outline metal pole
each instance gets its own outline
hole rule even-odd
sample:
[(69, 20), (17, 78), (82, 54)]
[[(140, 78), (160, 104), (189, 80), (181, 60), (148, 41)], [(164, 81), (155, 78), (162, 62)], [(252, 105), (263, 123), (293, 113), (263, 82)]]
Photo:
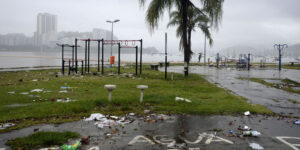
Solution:
[(250, 65), (251, 67), (250, 62), (250, 52), (248, 55), (248, 72), (250, 69)]
[(98, 42), (98, 58), (97, 67), (99, 73), (100, 71), (100, 40), (96, 41)]
[(81, 64), (82, 62), (81, 72), (82, 76), (84, 74), (83, 70), (84, 66), (84, 61), (82, 59)]
[(75, 46), (72, 46), (72, 68), (74, 68), (74, 64), (75, 52)]
[[(112, 21), (112, 27), (111, 38), (111, 42), (114, 42), (113, 41), (113, 25), (114, 23)], [(112, 52), (113, 44), (111, 43), (111, 55), (112, 57)]]
[(143, 39), (141, 39), (140, 42), (141, 45), (140, 50), (140, 77), (142, 74), (142, 55), (143, 43)]
[(205, 35), (204, 42), (204, 67), (206, 64), (206, 34), (203, 35)]
[(88, 73), (90, 73), (90, 39), (88, 39)]
[(75, 71), (76, 69), (76, 75), (78, 71), (78, 65), (77, 52), (77, 38), (75, 38), (75, 69), (76, 67)]
[(280, 43), (278, 47), (279, 53), (279, 71), (281, 71), (281, 47)]
[(165, 33), (165, 80), (167, 80), (167, 33)]
[(101, 65), (102, 69), (101, 67), (102, 76), (104, 73), (104, 39), (102, 39), (102, 58), (101, 63), (102, 67)]
[(87, 69), (87, 41), (85, 39), (85, 65), (84, 63), (85, 69), (84, 69), (86, 73)]
[(120, 55), (120, 51), (121, 47), (119, 42), (118, 45), (118, 75), (120, 75), (120, 60), (121, 62)]
[(136, 67), (135, 65), (136, 69), (136, 77), (138, 74), (138, 46), (136, 46)]
[(62, 74), (64, 74), (64, 45), (62, 45)]
[(68, 68), (69, 66), (68, 75), (70, 75), (71, 65), (71, 60), (69, 58)]

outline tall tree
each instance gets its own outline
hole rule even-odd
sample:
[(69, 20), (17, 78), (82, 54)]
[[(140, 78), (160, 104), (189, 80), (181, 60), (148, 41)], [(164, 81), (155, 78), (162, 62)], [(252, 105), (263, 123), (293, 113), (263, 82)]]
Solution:
[[(193, 53), (191, 49), (192, 42), (191, 44), (191, 42), (192, 32), (196, 30), (196, 28), (200, 28), (201, 30), (206, 36), (209, 40), (209, 44), (212, 45), (213, 41), (213, 40), (210, 33), (208, 23), (209, 23), (209, 19), (207, 15), (198, 10), (197, 8), (193, 7), (189, 7), (187, 13), (188, 11), (187, 26), (187, 43), (190, 51), (188, 56), (190, 60)], [(182, 13), (176, 10), (170, 13), (170, 20), (168, 24), (168, 27), (173, 26), (177, 26), (176, 32), (176, 36), (180, 38), (180, 42), (179, 44), (180, 50), (183, 50), (184, 49), (182, 31)]]
[[(182, 43), (184, 51), (184, 58), (185, 66), (184, 68), (185, 72), (185, 76), (188, 76), (188, 67), (190, 59), (191, 52), (192, 52), (188, 44), (188, 38), (187, 34), (188, 30), (187, 27), (188, 13), (188, 9), (189, 7), (193, 7), (197, 8), (193, 3), (191, 0), (151, 0), (150, 4), (147, 11), (146, 19), (149, 25), (151, 31), (158, 27), (158, 23), (160, 19), (163, 15), (166, 10), (170, 12), (173, 7), (180, 12), (181, 12), (182, 18), (181, 22), (182, 28)], [(218, 28), (219, 23), (222, 16), (222, 7), (224, 0), (198, 0), (202, 5), (203, 8), (201, 10), (198, 8), (199, 11), (203, 10), (206, 12), (202, 12), (208, 14), (209, 17), (211, 22), (211, 25), (215, 27), (216, 28)], [(139, 0), (139, 1), (142, 6), (145, 4), (146, 0)]]

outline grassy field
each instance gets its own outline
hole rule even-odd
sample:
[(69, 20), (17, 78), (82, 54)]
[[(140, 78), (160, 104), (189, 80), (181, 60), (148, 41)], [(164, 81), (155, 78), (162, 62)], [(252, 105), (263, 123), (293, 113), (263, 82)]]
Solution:
[(29, 150), (47, 147), (54, 146), (60, 146), (65, 143), (70, 139), (73, 138), (77, 138), (81, 136), (77, 133), (71, 132), (37, 132), (33, 134), (26, 137), (18, 138), (8, 141), (6, 144), (12, 148), (14, 150), (18, 150), (20, 149), (25, 150)]
[[(0, 130), (2, 132), (29, 126), (34, 124), (47, 123), (59, 123), (77, 120), (94, 112), (100, 112), (106, 114), (120, 115), (132, 112), (139, 114), (143, 114), (144, 110), (148, 109), (155, 113), (178, 114), (184, 113), (205, 115), (216, 114), (239, 114), (245, 111), (249, 111), (262, 114), (271, 112), (262, 106), (249, 104), (244, 98), (234, 95), (229, 92), (210, 83), (201, 76), (192, 74), (187, 79), (180, 74), (174, 74), (174, 81), (164, 80), (164, 72), (152, 71), (148, 67), (144, 67), (142, 78), (138, 77), (125, 77), (114, 75), (108, 75), (117, 69), (106, 69), (106, 76), (96, 76), (91, 74), (83, 77), (77, 76), (68, 76), (56, 77), (54, 73), (60, 70), (29, 71), (13, 72), (0, 72), (0, 123), (11, 122), (17, 125), (5, 130)], [(108, 93), (104, 86), (106, 84), (116, 84), (117, 88), (113, 92), (113, 99), (111, 103), (108, 102)], [(144, 103), (139, 103), (140, 90), (135, 87), (142, 84), (150, 87), (144, 91)], [(66, 103), (52, 102), (51, 99), (65, 99), (76, 100), (75, 102)], [(175, 97), (183, 97), (191, 100), (191, 103), (175, 101)], [(41, 89), (52, 92), (30, 93), (32, 89)], [(67, 93), (59, 93), (62, 86), (70, 87)], [(134, 68), (122, 68), (121, 72), (134, 72)], [(28, 95), (21, 95), (20, 92), (30, 92)], [(13, 90), (16, 94), (7, 94)], [(41, 97), (31, 97), (29, 95), (36, 95)]]

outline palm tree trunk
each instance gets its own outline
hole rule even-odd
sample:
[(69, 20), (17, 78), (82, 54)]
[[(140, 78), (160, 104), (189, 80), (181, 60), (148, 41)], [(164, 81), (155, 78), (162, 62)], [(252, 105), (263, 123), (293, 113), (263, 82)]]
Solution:
[(181, 0), (182, 18), (183, 16), (182, 28), (183, 34), (182, 38), (183, 37), (184, 53), (184, 72), (186, 78), (188, 76), (188, 72), (189, 56), (189, 49), (187, 41), (187, 12), (188, 4), (188, 0)]
[(190, 28), (188, 28), (188, 33), (187, 31), (188, 35), (188, 49), (189, 47), (188, 52), (188, 59), (190, 62), (192, 53), (191, 48), (191, 41), (192, 29)]

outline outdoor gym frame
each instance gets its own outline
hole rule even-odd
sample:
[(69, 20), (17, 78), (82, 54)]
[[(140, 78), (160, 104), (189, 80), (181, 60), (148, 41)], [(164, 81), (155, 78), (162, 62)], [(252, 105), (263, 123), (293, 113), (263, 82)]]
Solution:
[[(100, 71), (100, 54), (101, 56), (101, 73), (103, 76), (104, 72), (104, 45), (110, 44), (113, 45), (118, 45), (118, 74), (120, 74), (121, 48), (135, 48), (136, 50), (136, 75), (138, 75), (138, 47), (136, 43), (139, 42), (140, 46), (140, 75), (142, 75), (142, 60), (143, 44), (143, 40), (114, 40), (94, 39), (77, 39), (76, 37), (75, 41), (75, 45), (63, 44), (57, 44), (57, 45), (62, 47), (62, 72), (64, 75), (64, 47), (72, 47), (72, 69), (70, 66), (70, 61), (69, 64), (69, 73), (70, 75), (70, 70), (75, 70), (76, 73), (78, 73), (78, 61), (82, 61), (82, 66), (81, 71), (83, 76), (83, 70), (88, 73), (90, 73), (90, 61), (91, 42), (97, 42), (97, 52), (98, 56), (97, 63), (97, 69), (99, 73)], [(78, 43), (80, 41), (84, 41), (84, 60), (79, 60), (78, 57), (78, 46), (79, 48)], [(127, 45), (130, 44), (131, 42), (131, 45)], [(75, 66), (74, 64), (75, 61)]]

